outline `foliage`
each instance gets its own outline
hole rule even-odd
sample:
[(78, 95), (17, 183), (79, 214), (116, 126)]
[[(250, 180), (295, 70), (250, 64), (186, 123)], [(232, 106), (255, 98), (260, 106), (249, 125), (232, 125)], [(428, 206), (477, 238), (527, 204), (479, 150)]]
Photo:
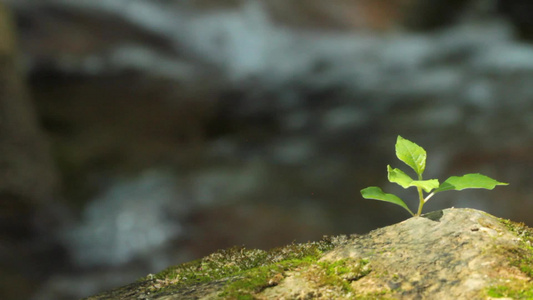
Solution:
[[(413, 179), (403, 171), (397, 168), (392, 168), (389, 164), (387, 167), (389, 181), (397, 184), (405, 188), (414, 187), (417, 189), (419, 197), (419, 206), (416, 214), (412, 212), (402, 199), (393, 194), (384, 193), (381, 188), (373, 186), (361, 190), (362, 198), (389, 202), (400, 206), (407, 210), (412, 216), (420, 216), (423, 207), (426, 202), (437, 193), (450, 190), (461, 190), (471, 188), (481, 188), (491, 190), (498, 185), (508, 185), (508, 183), (499, 182), (487, 176), (478, 173), (459, 176), (452, 176), (441, 183), (436, 179), (424, 180), (422, 175), (426, 167), (426, 161), (427, 155), (425, 150), (418, 145), (408, 140), (398, 136), (395, 148), (397, 158), (406, 164), (415, 171), (417, 178)], [(428, 194), (424, 197), (424, 192)]]

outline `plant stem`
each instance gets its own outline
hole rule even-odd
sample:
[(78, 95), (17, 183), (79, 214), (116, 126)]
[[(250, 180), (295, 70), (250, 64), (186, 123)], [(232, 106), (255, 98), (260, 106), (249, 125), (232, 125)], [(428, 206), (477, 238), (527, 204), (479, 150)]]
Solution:
[(424, 203), (428, 201), (435, 193), (436, 192), (434, 192), (430, 193), (424, 200)]
[[(421, 187), (417, 187), (417, 189), (419, 196), (419, 206), (418, 211), (416, 215), (416, 216), (420, 216), (421, 215), (423, 206), (425, 202), (423, 195), (423, 192)], [(422, 174), (418, 173), (418, 180), (423, 180)]]
[(417, 187), (417, 189), (419, 196), (419, 206), (418, 211), (416, 215), (416, 216), (420, 216), (421, 214), (424, 203), (424, 199), (422, 189), (423, 188)]

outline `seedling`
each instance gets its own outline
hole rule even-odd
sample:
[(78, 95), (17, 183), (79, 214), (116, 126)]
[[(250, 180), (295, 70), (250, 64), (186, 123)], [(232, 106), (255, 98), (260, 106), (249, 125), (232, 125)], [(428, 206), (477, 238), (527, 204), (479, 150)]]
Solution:
[[(395, 148), (398, 159), (405, 163), (414, 170), (417, 175), (417, 180), (413, 179), (400, 169), (392, 168), (389, 164), (387, 167), (389, 181), (398, 184), (404, 188), (416, 187), (419, 197), (419, 206), (416, 215), (412, 212), (402, 199), (393, 194), (384, 193), (381, 188), (373, 186), (361, 190), (362, 198), (389, 202), (400, 206), (407, 210), (412, 216), (420, 216), (425, 203), (437, 193), (450, 190), (461, 190), (471, 188), (480, 188), (492, 190), (496, 185), (508, 185), (508, 183), (499, 182), (487, 176), (478, 173), (459, 176), (452, 176), (445, 180), (441, 185), (437, 179), (423, 180), (423, 175), (426, 165), (426, 152), (423, 148), (408, 140), (398, 136)], [(424, 197), (424, 191), (428, 195)]]

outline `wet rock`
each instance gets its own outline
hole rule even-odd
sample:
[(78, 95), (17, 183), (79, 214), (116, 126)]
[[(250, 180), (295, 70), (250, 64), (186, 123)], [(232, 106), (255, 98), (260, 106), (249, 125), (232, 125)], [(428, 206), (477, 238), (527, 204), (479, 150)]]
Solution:
[(520, 37), (525, 39), (532, 40), (533, 38), (533, 2), (526, 0), (498, 0), (497, 3), (497, 10), (503, 15), (511, 20), (517, 31)]
[(387, 31), (399, 26), (402, 22), (411, 1), (394, 0), (376, 1), (358, 0), (354, 1), (346, 0), (335, 0), (327, 3), (319, 0), (306, 1), (304, 0), (293, 0), (289, 1), (277, 0), (264, 2), (268, 9), (274, 20), (286, 25), (305, 28), (338, 29), (381, 31)]
[(187, 212), (189, 208), (186, 197), (179, 193), (178, 184), (173, 176), (160, 172), (152, 171), (144, 174), (134, 180), (123, 180), (101, 195), (86, 208), (83, 217), (83, 223), (64, 232), (62, 236), (64, 243), (70, 250), (71, 256), (75, 265), (87, 268), (102, 266), (112, 266), (123, 265), (143, 255), (147, 255), (171, 240), (178, 239), (183, 233), (184, 229), (180, 221)]
[[(101, 299), (127, 297), (142, 299), (206, 299), (246, 297), (257, 299), (350, 299), (358, 297), (381, 297), (395, 299), (488, 299), (492, 297), (514, 297), (518, 295), (533, 295), (531, 264), (533, 260), (533, 230), (523, 225), (497, 218), (484, 212), (471, 209), (455, 209), (451, 208), (426, 214), (420, 217), (414, 217), (394, 225), (378, 229), (361, 236), (329, 238), (320, 242), (300, 245), (292, 245), (266, 252), (259, 250), (227, 250), (215, 253), (196, 262), (170, 268), (158, 275), (152, 275), (134, 284), (86, 299)], [(224, 273), (225, 268), (232, 268), (233, 272)]]
[(474, 1), (469, 0), (452, 0), (450, 1), (442, 0), (432, 1), (414, 0), (406, 2), (410, 2), (410, 5), (406, 11), (403, 23), (406, 27), (421, 30), (427, 30), (445, 27), (452, 24), (463, 14), (464, 14), (468, 4)]
[[(471, 0), (455, 0), (451, 1), (441, 0), (428, 1), (412, 0), (335, 0), (326, 2), (318, 0), (271, 0), (267, 1), (258, 1), (265, 6), (270, 16), (277, 22), (286, 26), (302, 28), (314, 28), (332, 30), (388, 31), (403, 27), (422, 30), (432, 29), (452, 24), (465, 10)], [(236, 8), (250, 1), (241, 0), (221, 1), (205, 0), (203, 1), (188, 1), (188, 5), (196, 9), (205, 10)]]

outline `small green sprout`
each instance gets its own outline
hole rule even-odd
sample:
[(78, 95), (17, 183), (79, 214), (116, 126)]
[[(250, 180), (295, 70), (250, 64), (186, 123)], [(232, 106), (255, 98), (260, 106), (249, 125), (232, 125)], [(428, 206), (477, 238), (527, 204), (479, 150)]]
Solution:
[[(387, 167), (389, 181), (398, 184), (404, 188), (416, 187), (419, 197), (419, 206), (416, 215), (410, 210), (403, 200), (392, 194), (384, 193), (381, 188), (372, 186), (361, 190), (362, 198), (389, 202), (400, 206), (407, 210), (412, 216), (420, 216), (424, 205), (429, 199), (439, 192), (451, 190), (461, 190), (471, 188), (480, 188), (492, 190), (496, 185), (508, 185), (508, 183), (499, 182), (487, 176), (478, 173), (474, 174), (468, 174), (461, 176), (452, 176), (447, 179), (440, 185), (438, 179), (423, 180), (422, 175), (426, 166), (426, 152), (423, 148), (408, 140), (398, 136), (396, 144), (396, 156), (415, 171), (417, 175), (417, 180), (413, 179), (400, 169), (392, 168), (389, 164)], [(428, 194), (424, 198), (424, 192)]]

